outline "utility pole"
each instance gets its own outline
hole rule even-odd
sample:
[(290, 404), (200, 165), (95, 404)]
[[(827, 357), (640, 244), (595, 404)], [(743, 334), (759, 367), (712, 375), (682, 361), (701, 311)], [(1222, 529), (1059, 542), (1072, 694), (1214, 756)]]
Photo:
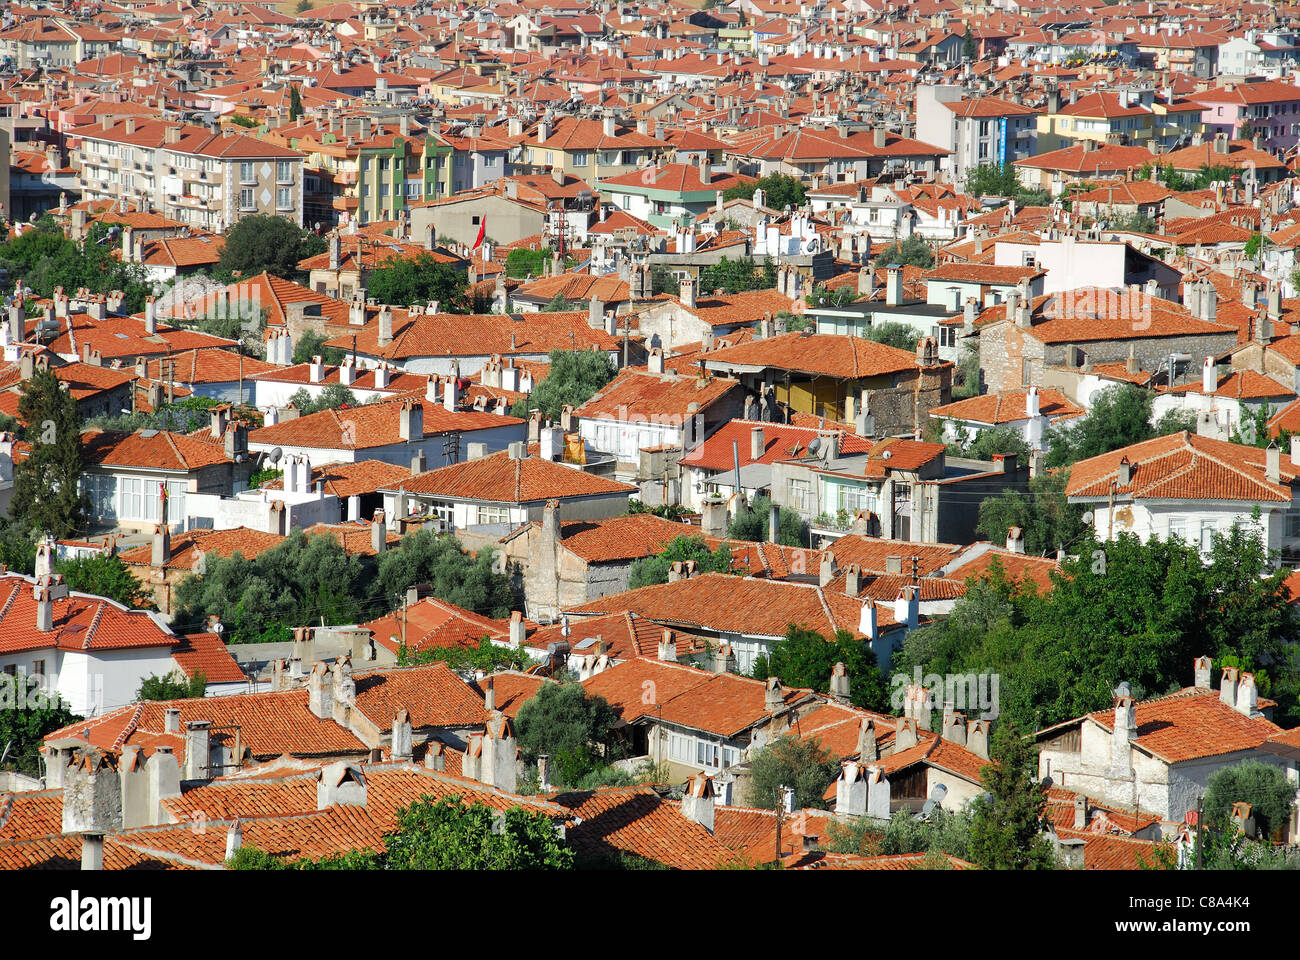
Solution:
[(1198, 797), (1197, 810), (1196, 835), (1196, 857), (1195, 870), (1203, 870), (1202, 837), (1203, 798)]
[(782, 853), (782, 832), (784, 813), (785, 785), (778, 785), (776, 795), (776, 811), (775, 852), (776, 862), (780, 864)]

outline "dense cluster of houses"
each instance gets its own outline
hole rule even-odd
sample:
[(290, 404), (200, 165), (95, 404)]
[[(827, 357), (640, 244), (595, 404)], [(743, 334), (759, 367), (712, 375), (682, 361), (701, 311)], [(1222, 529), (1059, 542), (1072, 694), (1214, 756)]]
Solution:
[[(885, 674), (908, 634), (940, 619), (993, 567), (1047, 591), (1070, 544), (1032, 556), (1018, 527), (992, 542), (977, 532), (980, 504), (1044, 477), (1051, 444), (1121, 388), (1150, 391), (1152, 423), (1177, 414), (1186, 428), (1073, 464), (1064, 493), (1098, 537), (1180, 538), (1209, 552), (1217, 532), (1255, 529), (1281, 565), (1300, 553), (1300, 176), (1300, 14), (1279, 6), (843, 0), (692, 2), (383, 0), (291, 6), (264, 0), (120, 1), (59, 7), (10, 3), (0, 13), (0, 215), (11, 241), (52, 226), (74, 242), (104, 244), (154, 290), (137, 310), (121, 290), (35, 289), (30, 278), (0, 275), (0, 414), (24, 430), (19, 402), (35, 376), (51, 372), (87, 422), (79, 439), (88, 527), (71, 538), (41, 540), (33, 572), (0, 570), (0, 668), (58, 695), (80, 720), (45, 735), (38, 775), (0, 775), (0, 868), (219, 868), (244, 844), (309, 858), (375, 847), (413, 799), (453, 795), (550, 817), (578, 850), (701, 870), (742, 862), (812, 868), (903, 869), (921, 858), (826, 852), (835, 824), (961, 809), (986, 790), (991, 721), (961, 702), (929, 703), (917, 677), (895, 715), (854, 707), (842, 663), (823, 692), (752, 674), (791, 626), (862, 643)], [(1193, 686), (1141, 701), (1119, 690), (1112, 707), (1034, 733), (1041, 777), (1050, 778), (1046, 830), (1062, 863), (1089, 869), (1133, 868), (1163, 843), (1185, 848), (1210, 775), (1246, 759), (1272, 764), (1300, 787), (1300, 732), (1279, 727), (1252, 674), (1199, 658)], [(420, 583), (369, 622), (297, 624), (293, 643), (229, 644), (220, 620), (178, 622), (175, 591), (213, 558), (255, 558), (301, 531), (373, 560), (422, 529), (496, 555), (517, 596), (508, 618), (456, 606)], [(556, 682), (576, 682), (614, 707), (627, 770), (649, 765), (663, 782), (576, 792), (552, 786), (544, 764), (526, 793), (514, 721), (526, 701)], [(781, 736), (816, 739), (840, 770), (818, 808), (759, 808), (749, 791), (753, 758)], [(221, 273), (227, 235), (241, 220), (282, 216), (320, 242), (291, 277)], [(116, 555), (146, 592), (149, 610), (68, 589), (59, 560)], [(386, 303), (369, 292), (407, 260), (454, 275), (464, 302)], [(536, 399), (565, 353), (603, 358), (613, 377), (547, 416)], [(729, 571), (676, 562), (662, 583), (634, 586), (633, 567), (685, 535), (730, 552)], [(458, 671), (405, 658), (480, 643), (518, 652), (521, 670)], [(169, 675), (206, 680), (205, 697), (136, 702), (142, 680)], [(29, 444), (0, 432), (0, 508), (6, 515)], [(126, 419), (189, 404), (205, 410), (197, 429), (133, 429)], [(211, 317), (249, 319), (259, 344), (211, 333)], [(780, 543), (792, 517), (801, 542)], [(764, 541), (736, 536), (745, 519)]]

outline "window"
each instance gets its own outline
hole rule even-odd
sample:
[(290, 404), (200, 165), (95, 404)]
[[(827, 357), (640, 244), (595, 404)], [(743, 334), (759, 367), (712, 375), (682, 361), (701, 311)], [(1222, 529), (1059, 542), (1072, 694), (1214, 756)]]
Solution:
[(670, 759), (684, 763), (690, 763), (693, 759), (690, 749), (691, 738), (673, 732), (669, 738), (669, 751)]
[(284, 184), (293, 182), (292, 169), (292, 164), (288, 161), (277, 161), (277, 182)]
[(1202, 520), (1200, 530), (1200, 549), (1203, 553), (1207, 553), (1212, 549), (1214, 536), (1216, 528), (1214, 521), (1210, 520)]
[(252, 188), (242, 188), (240, 191), (240, 198), (239, 205), (240, 209), (246, 211), (255, 209), (254, 192)]
[(240, 162), (240, 179), (241, 183), (250, 184), (254, 184), (257, 182), (254, 170), (254, 164), (250, 162)]
[(810, 489), (810, 481), (797, 479), (789, 479), (789, 498), (791, 506), (796, 510), (801, 512), (809, 509), (808, 500)]
[(508, 507), (481, 506), (478, 509), (478, 523), (482, 524), (505, 523), (509, 523), (509, 511)]
[(1287, 511), (1284, 515), (1284, 536), (1291, 538), (1300, 537), (1300, 510), (1294, 509)]
[(716, 744), (696, 741), (696, 755), (695, 760), (696, 764), (702, 767), (717, 767), (719, 764), (719, 746)]
[(576, 151), (573, 155), (573, 165), (576, 167), (584, 167), (588, 165), (589, 161), (589, 154), (585, 151)]
[(32, 675), (36, 677), (45, 677), (45, 660), (41, 659), (33, 660), (32, 669)]
[(116, 477), (91, 474), (82, 474), (81, 489), (90, 501), (91, 515), (96, 518), (112, 520), (117, 517), (117, 505), (116, 501), (117, 485)]
[(1022, 386), (1028, 386), (1032, 384), (1032, 362), (1028, 359), (1022, 359)]
[(292, 187), (279, 187), (277, 191), (277, 209), (282, 210), (290, 210), (293, 208), (292, 197)]
[(122, 484), (121, 513), (124, 518), (137, 519), (142, 518), (144, 514), (143, 501), (143, 481), (138, 478), (128, 478), (123, 479)]

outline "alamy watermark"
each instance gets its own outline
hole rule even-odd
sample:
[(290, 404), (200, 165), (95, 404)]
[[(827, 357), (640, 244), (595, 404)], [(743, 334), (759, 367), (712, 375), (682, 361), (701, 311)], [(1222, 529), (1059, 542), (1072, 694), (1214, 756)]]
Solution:
[(914, 668), (912, 676), (896, 672), (891, 678), (891, 706), (896, 711), (902, 711), (910, 690), (916, 690), (926, 698), (920, 709), (931, 710), (938, 705), (951, 703), (954, 710), (969, 714), (979, 710), (979, 719), (990, 721), (996, 720), (1000, 714), (999, 674), (923, 674), (919, 666)]

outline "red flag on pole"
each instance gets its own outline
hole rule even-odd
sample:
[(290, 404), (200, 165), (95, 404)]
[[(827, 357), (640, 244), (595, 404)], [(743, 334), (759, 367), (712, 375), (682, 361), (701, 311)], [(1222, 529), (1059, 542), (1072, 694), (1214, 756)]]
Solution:
[(484, 241), (485, 237), (486, 221), (485, 215), (481, 222), (475, 243), (472, 248), (472, 250), (477, 250)]

